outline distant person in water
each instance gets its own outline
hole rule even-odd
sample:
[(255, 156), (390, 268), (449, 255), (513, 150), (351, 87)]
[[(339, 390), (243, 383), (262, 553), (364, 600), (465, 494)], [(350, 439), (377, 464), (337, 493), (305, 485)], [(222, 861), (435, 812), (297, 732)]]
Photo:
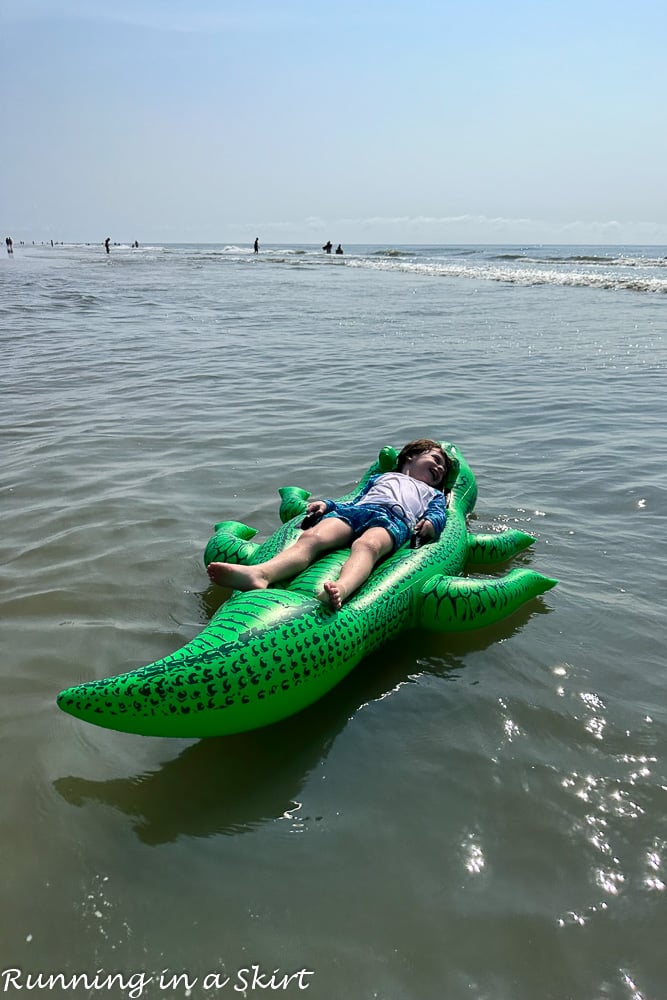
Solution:
[(332, 250), (333, 245), (331, 241), (327, 241), (327, 242), (322, 248), (326, 253), (330, 254)]
[(258, 254), (259, 250), (259, 240), (257, 236), (254, 242), (254, 253)]
[(105, 249), (107, 254), (111, 253), (110, 252), (110, 242), (111, 242), (109, 237), (107, 237), (104, 242)]
[(308, 504), (306, 516), (302, 524), (303, 531), (296, 542), (266, 562), (248, 566), (219, 562), (209, 563), (208, 574), (214, 583), (244, 591), (266, 588), (276, 582), (296, 576), (327, 552), (349, 546), (351, 550), (337, 580), (326, 581), (318, 597), (336, 611), (366, 581), (377, 562), (413, 538), (418, 543), (436, 540), (446, 524), (447, 508), (444, 492), (450, 460), (438, 442), (430, 439), (417, 439), (405, 445), (398, 456), (397, 471), (373, 475), (352, 503), (337, 503), (332, 500), (317, 500)]
[(339, 243), (335, 251), (336, 254), (342, 255), (344, 252), (341, 244)]
[(7, 236), (5, 241), (8, 254), (13, 254), (13, 242), (11, 237)]

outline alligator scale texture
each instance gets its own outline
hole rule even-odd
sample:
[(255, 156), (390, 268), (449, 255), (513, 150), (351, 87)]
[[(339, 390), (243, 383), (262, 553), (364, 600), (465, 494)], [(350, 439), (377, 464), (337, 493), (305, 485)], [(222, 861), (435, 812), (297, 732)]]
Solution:
[[(233, 593), (198, 636), (169, 656), (128, 673), (67, 688), (58, 695), (59, 708), (80, 719), (117, 731), (153, 736), (206, 737), (236, 733), (265, 726), (296, 713), (325, 695), (367, 655), (407, 628), (457, 632), (492, 624), (510, 615), (524, 603), (553, 587), (557, 582), (530, 569), (514, 569), (501, 578), (463, 576), (467, 562), (484, 567), (504, 562), (534, 542), (532, 535), (513, 529), (485, 535), (470, 534), (466, 521), (476, 502), (476, 479), (458, 448), (443, 442), (453, 466), (447, 523), (438, 541), (416, 549), (402, 548), (377, 565), (367, 583), (336, 612), (316, 598), (324, 582), (335, 577), (349, 550), (328, 554), (282, 587)], [(268, 559), (296, 539), (310, 493), (295, 487), (281, 488), (281, 527), (262, 544), (253, 541), (255, 530), (237, 521), (220, 522), (206, 547), (204, 562), (223, 561), (250, 564)], [(397, 450), (388, 446), (358, 484), (362, 486), (371, 475), (395, 468)], [(357, 491), (338, 499), (349, 502)]]

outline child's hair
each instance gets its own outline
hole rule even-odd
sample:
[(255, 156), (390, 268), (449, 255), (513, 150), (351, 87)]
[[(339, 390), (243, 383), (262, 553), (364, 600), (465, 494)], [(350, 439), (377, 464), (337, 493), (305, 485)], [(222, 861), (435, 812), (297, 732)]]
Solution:
[(408, 459), (420, 454), (436, 449), (441, 453), (444, 459), (445, 467), (442, 481), (438, 487), (444, 492), (445, 485), (451, 464), (448, 456), (440, 443), (434, 440), (424, 438), (422, 439), (417, 439), (407, 443), (401, 450), (397, 458), (396, 470), (401, 473)]

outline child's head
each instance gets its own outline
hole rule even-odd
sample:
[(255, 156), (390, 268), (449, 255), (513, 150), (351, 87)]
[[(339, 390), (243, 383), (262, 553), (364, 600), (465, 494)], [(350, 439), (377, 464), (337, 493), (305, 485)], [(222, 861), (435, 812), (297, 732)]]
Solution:
[[(436, 459), (438, 466), (442, 465), (442, 475), (437, 482), (430, 482), (436, 489), (444, 490), (445, 483), (450, 466), (449, 458), (439, 442), (424, 438), (408, 442), (399, 453), (397, 460), (397, 471), (403, 473), (409, 470), (414, 461), (421, 456), (433, 455)], [(418, 466), (422, 463), (417, 462)]]

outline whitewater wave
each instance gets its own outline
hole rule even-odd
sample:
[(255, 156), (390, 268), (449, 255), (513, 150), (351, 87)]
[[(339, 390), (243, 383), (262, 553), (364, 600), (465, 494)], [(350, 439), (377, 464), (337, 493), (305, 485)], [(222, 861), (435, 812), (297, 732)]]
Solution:
[(347, 262), (350, 267), (396, 270), (417, 275), (463, 278), (475, 280), (501, 282), (527, 286), (532, 285), (553, 285), (667, 294), (667, 278), (652, 276), (627, 275), (584, 271), (575, 269), (561, 270), (544, 267), (526, 267), (516, 268), (477, 264), (434, 263), (399, 261), (387, 261), (358, 258)]

